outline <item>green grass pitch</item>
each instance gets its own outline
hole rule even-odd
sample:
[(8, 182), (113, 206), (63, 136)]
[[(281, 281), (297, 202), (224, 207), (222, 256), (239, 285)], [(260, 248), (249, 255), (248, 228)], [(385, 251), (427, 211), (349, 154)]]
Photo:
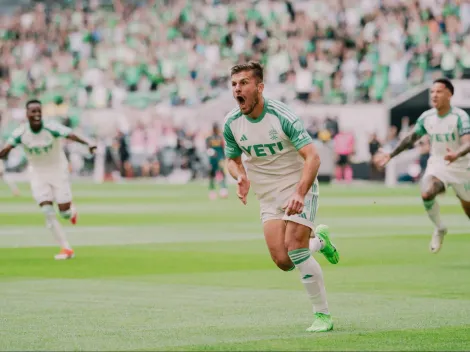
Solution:
[(229, 200), (208, 201), (206, 185), (94, 184), (78, 183), (73, 186), (75, 200), (80, 212), (79, 225), (74, 227), (63, 222), (78, 256), (73, 260), (59, 262), (52, 260), (57, 248), (45, 227), (43, 217), (30, 197), (28, 185), (22, 185), (24, 197), (12, 198), (4, 185), (0, 185), (0, 350), (352, 350), (468, 350), (470, 346), (470, 242), (469, 222), (451, 193), (440, 200), (443, 217), (450, 230), (441, 252), (437, 255), (429, 254), (428, 247), (432, 228), (420, 203), (417, 187), (390, 189), (378, 186), (322, 186), (317, 223), (328, 223), (341, 254), (341, 261), (337, 266), (328, 264), (321, 255), (316, 255), (323, 268), (335, 330), (325, 334), (310, 334), (304, 331), (312, 321), (311, 307), (297, 272), (283, 273), (271, 261), (263, 241), (257, 200), (251, 195), (247, 207), (242, 206), (232, 192)]

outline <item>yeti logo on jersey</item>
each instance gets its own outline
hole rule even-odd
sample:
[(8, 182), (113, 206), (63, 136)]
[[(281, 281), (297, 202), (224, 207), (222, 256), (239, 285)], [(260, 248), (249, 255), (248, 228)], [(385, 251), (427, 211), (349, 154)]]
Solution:
[(269, 132), (270, 139), (274, 141), (278, 139), (278, 133), (273, 127)]
[(278, 143), (262, 144), (257, 144), (250, 146), (246, 146), (248, 147), (242, 146), (241, 148), (249, 155), (255, 155), (258, 157), (265, 157), (269, 155), (274, 155), (283, 150), (284, 148), (282, 142), (276, 142)]
[(47, 134), (42, 136), (41, 140), (37, 140), (36, 137), (29, 135), (24, 136), (22, 141), (24, 148), (25, 152), (31, 155), (40, 155), (48, 152), (52, 149), (54, 140), (51, 135)]
[(24, 148), (27, 153), (36, 155), (40, 155), (43, 153), (48, 153), (52, 148), (52, 144), (41, 147), (32, 147), (30, 148), (26, 146)]
[(456, 141), (456, 137), (455, 133), (443, 133), (439, 134), (438, 133), (434, 134), (430, 134), (431, 143), (432, 142), (443, 142)]

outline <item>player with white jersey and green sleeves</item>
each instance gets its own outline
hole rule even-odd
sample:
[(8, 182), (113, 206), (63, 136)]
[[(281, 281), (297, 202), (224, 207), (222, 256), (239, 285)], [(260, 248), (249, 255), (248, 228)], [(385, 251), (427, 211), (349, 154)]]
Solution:
[(470, 119), (468, 114), (463, 110), (451, 105), (451, 98), (454, 92), (454, 87), (448, 79), (441, 78), (434, 81), (430, 94), (433, 108), (424, 112), (418, 119), (413, 131), (401, 141), (397, 147), (390, 154), (381, 152), (377, 155), (376, 163), (382, 167), (392, 158), (411, 146), (424, 135), (429, 135), (431, 143), (430, 157), (421, 184), (421, 196), (428, 215), (435, 227), (430, 244), (430, 251), (435, 254), (441, 249), (444, 237), (447, 232), (447, 227), (441, 222), (439, 205), (435, 196), (445, 192), (447, 186), (451, 186), (459, 199), (466, 214), (470, 219)]
[(12, 149), (19, 145), (23, 146), (29, 163), (30, 179), (31, 188), (33, 196), (41, 208), (46, 218), (46, 225), (52, 232), (61, 247), (61, 252), (54, 257), (58, 260), (74, 258), (74, 252), (67, 240), (65, 233), (57, 219), (53, 206), (54, 202), (57, 204), (60, 216), (65, 219), (69, 219), (72, 223), (76, 225), (78, 213), (72, 203), (72, 194), (69, 179), (68, 162), (59, 139), (64, 138), (88, 145), (90, 152), (93, 153), (96, 147), (90, 142), (74, 134), (70, 128), (53, 122), (43, 122), (42, 117), (42, 108), (39, 100), (31, 100), (26, 103), (26, 111), (28, 122), (15, 129), (0, 153), (0, 159), (5, 158)]
[[(282, 271), (300, 270), (301, 280), (313, 304), (314, 322), (306, 331), (321, 332), (333, 330), (333, 324), (328, 308), (326, 293), (321, 267), (311, 254), (317, 251), (322, 252), (329, 262), (335, 264), (339, 262), (339, 254), (329, 238), (329, 228), (325, 225), (318, 225), (315, 230), (314, 222), (317, 209), (319, 192), (316, 178), (320, 164), (320, 159), (309, 135), (306, 131), (301, 120), (283, 103), (263, 97), (263, 68), (257, 61), (231, 67), (231, 78), (233, 95), (239, 105), (226, 116), (224, 128), (225, 152), (228, 162), (228, 169), (233, 178), (237, 180), (237, 195), (245, 205), (251, 184), (259, 201), (265, 239), (273, 261)], [(246, 157), (246, 171), (241, 158), (243, 153)]]

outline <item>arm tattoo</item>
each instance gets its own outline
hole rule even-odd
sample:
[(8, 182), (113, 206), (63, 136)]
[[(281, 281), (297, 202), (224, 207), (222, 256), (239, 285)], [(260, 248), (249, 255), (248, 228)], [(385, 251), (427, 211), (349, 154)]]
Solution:
[(420, 136), (414, 132), (413, 132), (404, 137), (400, 142), (396, 148), (391, 152), (390, 157), (392, 158), (396, 156), (413, 145), (421, 136)]

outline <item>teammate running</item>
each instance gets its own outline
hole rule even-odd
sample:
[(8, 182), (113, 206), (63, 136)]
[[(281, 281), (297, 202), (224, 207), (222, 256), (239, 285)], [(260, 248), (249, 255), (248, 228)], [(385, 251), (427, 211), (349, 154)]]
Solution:
[(381, 167), (385, 166), (388, 161), (411, 146), (424, 135), (429, 135), (431, 143), (430, 157), (421, 184), (421, 196), (428, 215), (435, 227), (430, 244), (430, 251), (437, 254), (442, 246), (443, 240), (448, 228), (441, 222), (439, 205), (436, 200), (436, 196), (445, 192), (448, 185), (452, 187), (460, 201), (465, 214), (470, 218), (470, 154), (470, 118), (464, 110), (451, 105), (451, 98), (454, 93), (454, 87), (448, 79), (442, 78), (434, 81), (430, 94), (433, 108), (422, 113), (417, 122), (413, 131), (405, 137), (391, 153), (379, 152), (376, 158), (376, 163)]
[[(284, 104), (278, 101), (264, 98), (263, 68), (257, 61), (231, 67), (231, 79), (233, 96), (239, 105), (226, 116), (224, 128), (225, 152), (228, 159), (228, 170), (237, 182), (237, 194), (243, 204), (247, 204), (247, 197), (251, 183), (259, 201), (265, 239), (273, 261), (283, 271), (299, 270), (302, 282), (312, 302), (314, 311), (314, 322), (306, 331), (322, 332), (334, 329), (328, 306), (322, 271), (318, 262), (313, 258), (311, 251), (321, 251), (330, 263), (336, 264), (339, 260), (338, 252), (329, 239), (329, 228), (324, 225), (317, 226), (315, 233), (317, 237), (313, 234), (315, 217), (318, 206), (318, 183), (316, 178), (320, 164), (320, 159), (309, 135), (306, 131), (301, 120)], [(246, 156), (246, 172), (241, 158), (243, 152)]]
[(73, 133), (71, 129), (60, 124), (42, 121), (42, 108), (39, 100), (31, 100), (26, 103), (26, 111), (28, 122), (15, 129), (4, 147), (0, 152), (0, 159), (5, 158), (12, 149), (22, 144), (28, 159), (29, 165), (31, 189), (33, 196), (39, 205), (46, 219), (46, 225), (52, 232), (61, 247), (61, 252), (54, 257), (58, 260), (74, 258), (74, 252), (68, 242), (62, 227), (58, 221), (52, 203), (57, 202), (60, 216), (65, 219), (70, 219), (71, 223), (76, 225), (78, 213), (72, 203), (72, 196), (69, 178), (68, 163), (60, 141), (60, 137), (88, 145), (91, 154), (96, 149), (95, 145)]

